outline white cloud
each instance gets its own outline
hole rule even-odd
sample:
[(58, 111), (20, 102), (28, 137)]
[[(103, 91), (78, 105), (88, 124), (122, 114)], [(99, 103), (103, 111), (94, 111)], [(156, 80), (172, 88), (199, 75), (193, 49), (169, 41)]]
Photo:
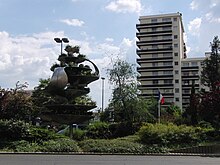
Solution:
[(105, 8), (111, 11), (118, 13), (140, 13), (142, 9), (141, 3), (140, 0), (116, 0), (111, 2), (105, 7)]
[(113, 42), (115, 40), (112, 38), (106, 38), (105, 41), (109, 42)]
[(193, 10), (197, 10), (199, 5), (198, 2), (194, 1), (193, 0), (190, 4), (190, 8)]
[(208, 22), (213, 23), (220, 23), (220, 17), (214, 17), (212, 12), (210, 12), (206, 14), (205, 17)]
[(202, 22), (202, 18), (195, 18), (194, 20), (190, 21), (190, 23), (188, 25), (188, 30), (191, 35), (199, 36), (200, 34), (200, 27)]
[(82, 21), (78, 19), (63, 19), (59, 21), (61, 22), (71, 26), (76, 26), (80, 27), (84, 25), (84, 21)]

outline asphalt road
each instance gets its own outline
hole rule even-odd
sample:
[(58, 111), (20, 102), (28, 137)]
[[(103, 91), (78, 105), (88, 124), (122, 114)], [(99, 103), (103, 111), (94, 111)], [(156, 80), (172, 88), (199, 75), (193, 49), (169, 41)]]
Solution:
[(114, 155), (47, 155), (39, 154), (35, 155), (27, 154), (28, 155), (22, 154), (1, 154), (0, 157), (0, 165), (220, 165), (220, 157), (212, 157), (190, 156), (134, 156), (120, 155), (122, 156)]

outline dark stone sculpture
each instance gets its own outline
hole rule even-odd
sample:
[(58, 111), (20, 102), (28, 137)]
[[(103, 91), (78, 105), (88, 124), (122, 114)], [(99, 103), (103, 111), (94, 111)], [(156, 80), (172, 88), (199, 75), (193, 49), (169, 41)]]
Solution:
[[(80, 124), (85, 122), (92, 118), (92, 113), (88, 111), (96, 107), (95, 105), (80, 105), (76, 104), (73, 100), (77, 97), (82, 96), (88, 94), (91, 90), (86, 86), (90, 83), (99, 79), (99, 71), (97, 67), (93, 62), (86, 58), (86, 56), (79, 53), (79, 49), (78, 45), (73, 47), (69, 45), (64, 49), (68, 53), (59, 55), (58, 59), (60, 62), (60, 64), (56, 64), (51, 67), (53, 74), (50, 82), (46, 90), (58, 99), (58, 101), (47, 105), (48, 112), (43, 112), (41, 116), (42, 120), (54, 123), (67, 124), (71, 125), (73, 124)], [(89, 62), (93, 68), (91, 70), (90, 66), (82, 64), (84, 62)]]

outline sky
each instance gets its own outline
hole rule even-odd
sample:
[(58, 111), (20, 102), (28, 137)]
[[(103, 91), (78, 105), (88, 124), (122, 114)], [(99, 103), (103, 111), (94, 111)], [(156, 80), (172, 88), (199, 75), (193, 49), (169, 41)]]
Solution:
[[(206, 51), (210, 51), (210, 43), (214, 37), (220, 35), (220, 0), (122, 0), (0, 0), (0, 87), (5, 88), (14, 88), (17, 81), (21, 83), (27, 82), (29, 84), (28, 88), (32, 89), (38, 85), (40, 78), (46, 79), (52, 76), (50, 69), (51, 65), (56, 62), (60, 51), (60, 45), (54, 41), (55, 36), (60, 38), (67, 37), (70, 41), (69, 45), (80, 45), (80, 53), (84, 54), (97, 65), (100, 70), (100, 76), (105, 77), (104, 84), (104, 107), (106, 107), (111, 96), (113, 86), (109, 82), (106, 70), (111, 68), (113, 62), (119, 58), (127, 61), (132, 64), (136, 64), (136, 25), (140, 16), (174, 13), (178, 12), (182, 13), (183, 23), (185, 31), (184, 38), (187, 48), (187, 57), (203, 57)], [(91, 91), (89, 95), (97, 102), (98, 109), (101, 107), (101, 102), (102, 80), (100, 79), (89, 85)]]

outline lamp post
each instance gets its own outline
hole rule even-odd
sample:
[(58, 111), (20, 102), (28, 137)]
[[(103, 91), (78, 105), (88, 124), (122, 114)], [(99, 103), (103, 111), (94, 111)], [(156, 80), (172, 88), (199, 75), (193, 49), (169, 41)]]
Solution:
[(63, 43), (64, 41), (64, 43), (68, 43), (69, 42), (68, 38), (54, 38), (54, 39), (56, 42), (61, 44), (61, 54), (62, 56)]
[(105, 78), (103, 77), (101, 77), (102, 81), (102, 105), (101, 112), (103, 112), (104, 106), (104, 82)]

